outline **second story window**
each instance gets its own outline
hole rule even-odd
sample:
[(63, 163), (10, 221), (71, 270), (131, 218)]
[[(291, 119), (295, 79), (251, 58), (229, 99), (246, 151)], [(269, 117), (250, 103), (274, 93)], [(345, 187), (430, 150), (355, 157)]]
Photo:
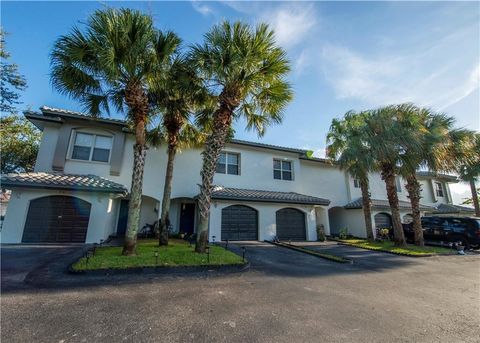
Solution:
[(274, 179), (285, 180), (293, 180), (293, 175), (292, 162), (290, 161), (285, 161), (277, 159), (274, 159), (273, 162), (274, 175)]
[(396, 179), (396, 189), (397, 193), (401, 193), (402, 191), (401, 182), (401, 178), (397, 176)]
[(354, 188), (358, 188), (362, 187), (360, 185), (360, 180), (358, 179), (354, 179)]
[(216, 173), (225, 174), (235, 175), (239, 175), (239, 167), (240, 155), (236, 153), (226, 152), (221, 152), (217, 164), (216, 169)]
[(444, 197), (444, 193), (442, 185), (443, 184), (439, 182), (435, 182), (435, 188), (436, 196), (439, 197)]
[(89, 161), (104, 162), (108, 163), (110, 159), (110, 154), (112, 147), (112, 137), (100, 135), (76, 132), (71, 156), (72, 159)]

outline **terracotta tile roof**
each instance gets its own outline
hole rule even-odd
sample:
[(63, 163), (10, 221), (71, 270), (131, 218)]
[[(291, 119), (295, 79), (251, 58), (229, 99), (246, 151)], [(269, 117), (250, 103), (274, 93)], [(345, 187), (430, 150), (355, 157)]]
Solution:
[(1, 185), (3, 188), (16, 187), (50, 188), (100, 192), (119, 193), (127, 194), (127, 188), (120, 184), (104, 178), (93, 175), (78, 175), (72, 174), (50, 173), (38, 172), (40, 173), (31, 173), (9, 174), (1, 176)]
[(43, 113), (60, 115), (60, 116), (64, 115), (72, 117), (79, 117), (83, 119), (107, 121), (108, 122), (124, 125), (126, 125), (126, 121), (119, 119), (108, 118), (102, 117), (94, 117), (91, 115), (87, 113), (80, 112), (62, 109), (55, 108), (46, 106), (43, 106), (39, 108), (42, 112)]
[[(371, 199), (372, 204), (372, 208), (379, 209), (390, 209), (390, 206), (388, 200)], [(349, 203), (344, 206), (345, 209), (359, 209), (363, 208), (362, 199), (363, 198), (359, 198)], [(411, 210), (411, 206), (410, 202), (404, 201), (399, 201), (399, 208), (402, 209), (406, 209)], [(424, 211), (433, 210), (434, 208), (426, 205), (420, 204), (420, 210)]]
[(236, 139), (231, 139), (228, 143), (241, 145), (255, 147), (274, 150), (281, 151), (290, 152), (305, 155), (307, 152), (307, 150), (295, 148), (281, 146), (263, 143), (254, 142)]
[(259, 190), (244, 189), (230, 188), (216, 187), (212, 194), (212, 199), (225, 200), (253, 201), (260, 202), (286, 203), (295, 204), (323, 205), (326, 206), (330, 204), (330, 200), (307, 195), (305, 195), (293, 192), (283, 192)]
[(475, 210), (472, 208), (464, 206), (449, 204), (441, 204), (437, 207), (438, 208), (431, 213), (436, 214), (441, 214), (458, 213), (462, 212), (475, 213)]

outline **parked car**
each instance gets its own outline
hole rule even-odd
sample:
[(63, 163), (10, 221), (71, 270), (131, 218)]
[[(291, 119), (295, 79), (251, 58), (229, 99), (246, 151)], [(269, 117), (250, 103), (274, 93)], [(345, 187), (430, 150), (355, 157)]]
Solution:
[[(446, 244), (451, 243), (462, 242), (462, 244), (466, 249), (475, 247), (476, 248), (480, 248), (480, 218), (470, 217), (442, 217), (434, 216), (430, 217), (422, 217), (421, 220), (425, 242), (442, 243)], [(403, 225), (406, 238), (410, 241), (414, 241), (414, 232), (411, 224)]]

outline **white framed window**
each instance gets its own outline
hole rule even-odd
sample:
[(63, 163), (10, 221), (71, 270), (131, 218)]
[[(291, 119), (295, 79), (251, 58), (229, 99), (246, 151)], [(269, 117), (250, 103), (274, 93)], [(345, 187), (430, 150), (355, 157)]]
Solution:
[(91, 161), (109, 163), (112, 148), (113, 138), (112, 136), (101, 135), (82, 132), (75, 131), (73, 141), (73, 146), (71, 152), (71, 159), (87, 161)]
[(360, 180), (355, 178), (353, 181), (354, 181), (354, 188), (361, 188), (360, 184)]
[(292, 181), (293, 179), (293, 165), (291, 161), (282, 160), (278, 159), (274, 159), (273, 162), (273, 173), (274, 179), (283, 180), (287, 180)]
[(402, 191), (401, 182), (401, 178), (397, 176), (396, 179), (396, 189), (397, 193), (401, 193)]
[(444, 197), (444, 193), (442, 183), (440, 182), (435, 182), (435, 188), (436, 196), (439, 197)]
[(236, 175), (240, 175), (240, 154), (236, 153), (228, 152), (221, 152), (216, 166), (216, 173), (225, 174)]

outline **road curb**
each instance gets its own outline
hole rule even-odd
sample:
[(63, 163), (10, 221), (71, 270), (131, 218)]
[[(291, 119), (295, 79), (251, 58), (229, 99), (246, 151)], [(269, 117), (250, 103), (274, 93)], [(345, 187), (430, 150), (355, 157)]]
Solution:
[(95, 276), (104, 275), (115, 275), (138, 274), (158, 274), (173, 275), (184, 274), (199, 273), (212, 272), (231, 273), (244, 272), (250, 268), (250, 263), (248, 262), (241, 264), (217, 265), (186, 266), (169, 266), (147, 267), (139, 267), (120, 269), (114, 268), (90, 270), (84, 270), (78, 271), (73, 269), (72, 266), (76, 261), (74, 261), (68, 266), (67, 271), (70, 274), (80, 276), (97, 275)]

